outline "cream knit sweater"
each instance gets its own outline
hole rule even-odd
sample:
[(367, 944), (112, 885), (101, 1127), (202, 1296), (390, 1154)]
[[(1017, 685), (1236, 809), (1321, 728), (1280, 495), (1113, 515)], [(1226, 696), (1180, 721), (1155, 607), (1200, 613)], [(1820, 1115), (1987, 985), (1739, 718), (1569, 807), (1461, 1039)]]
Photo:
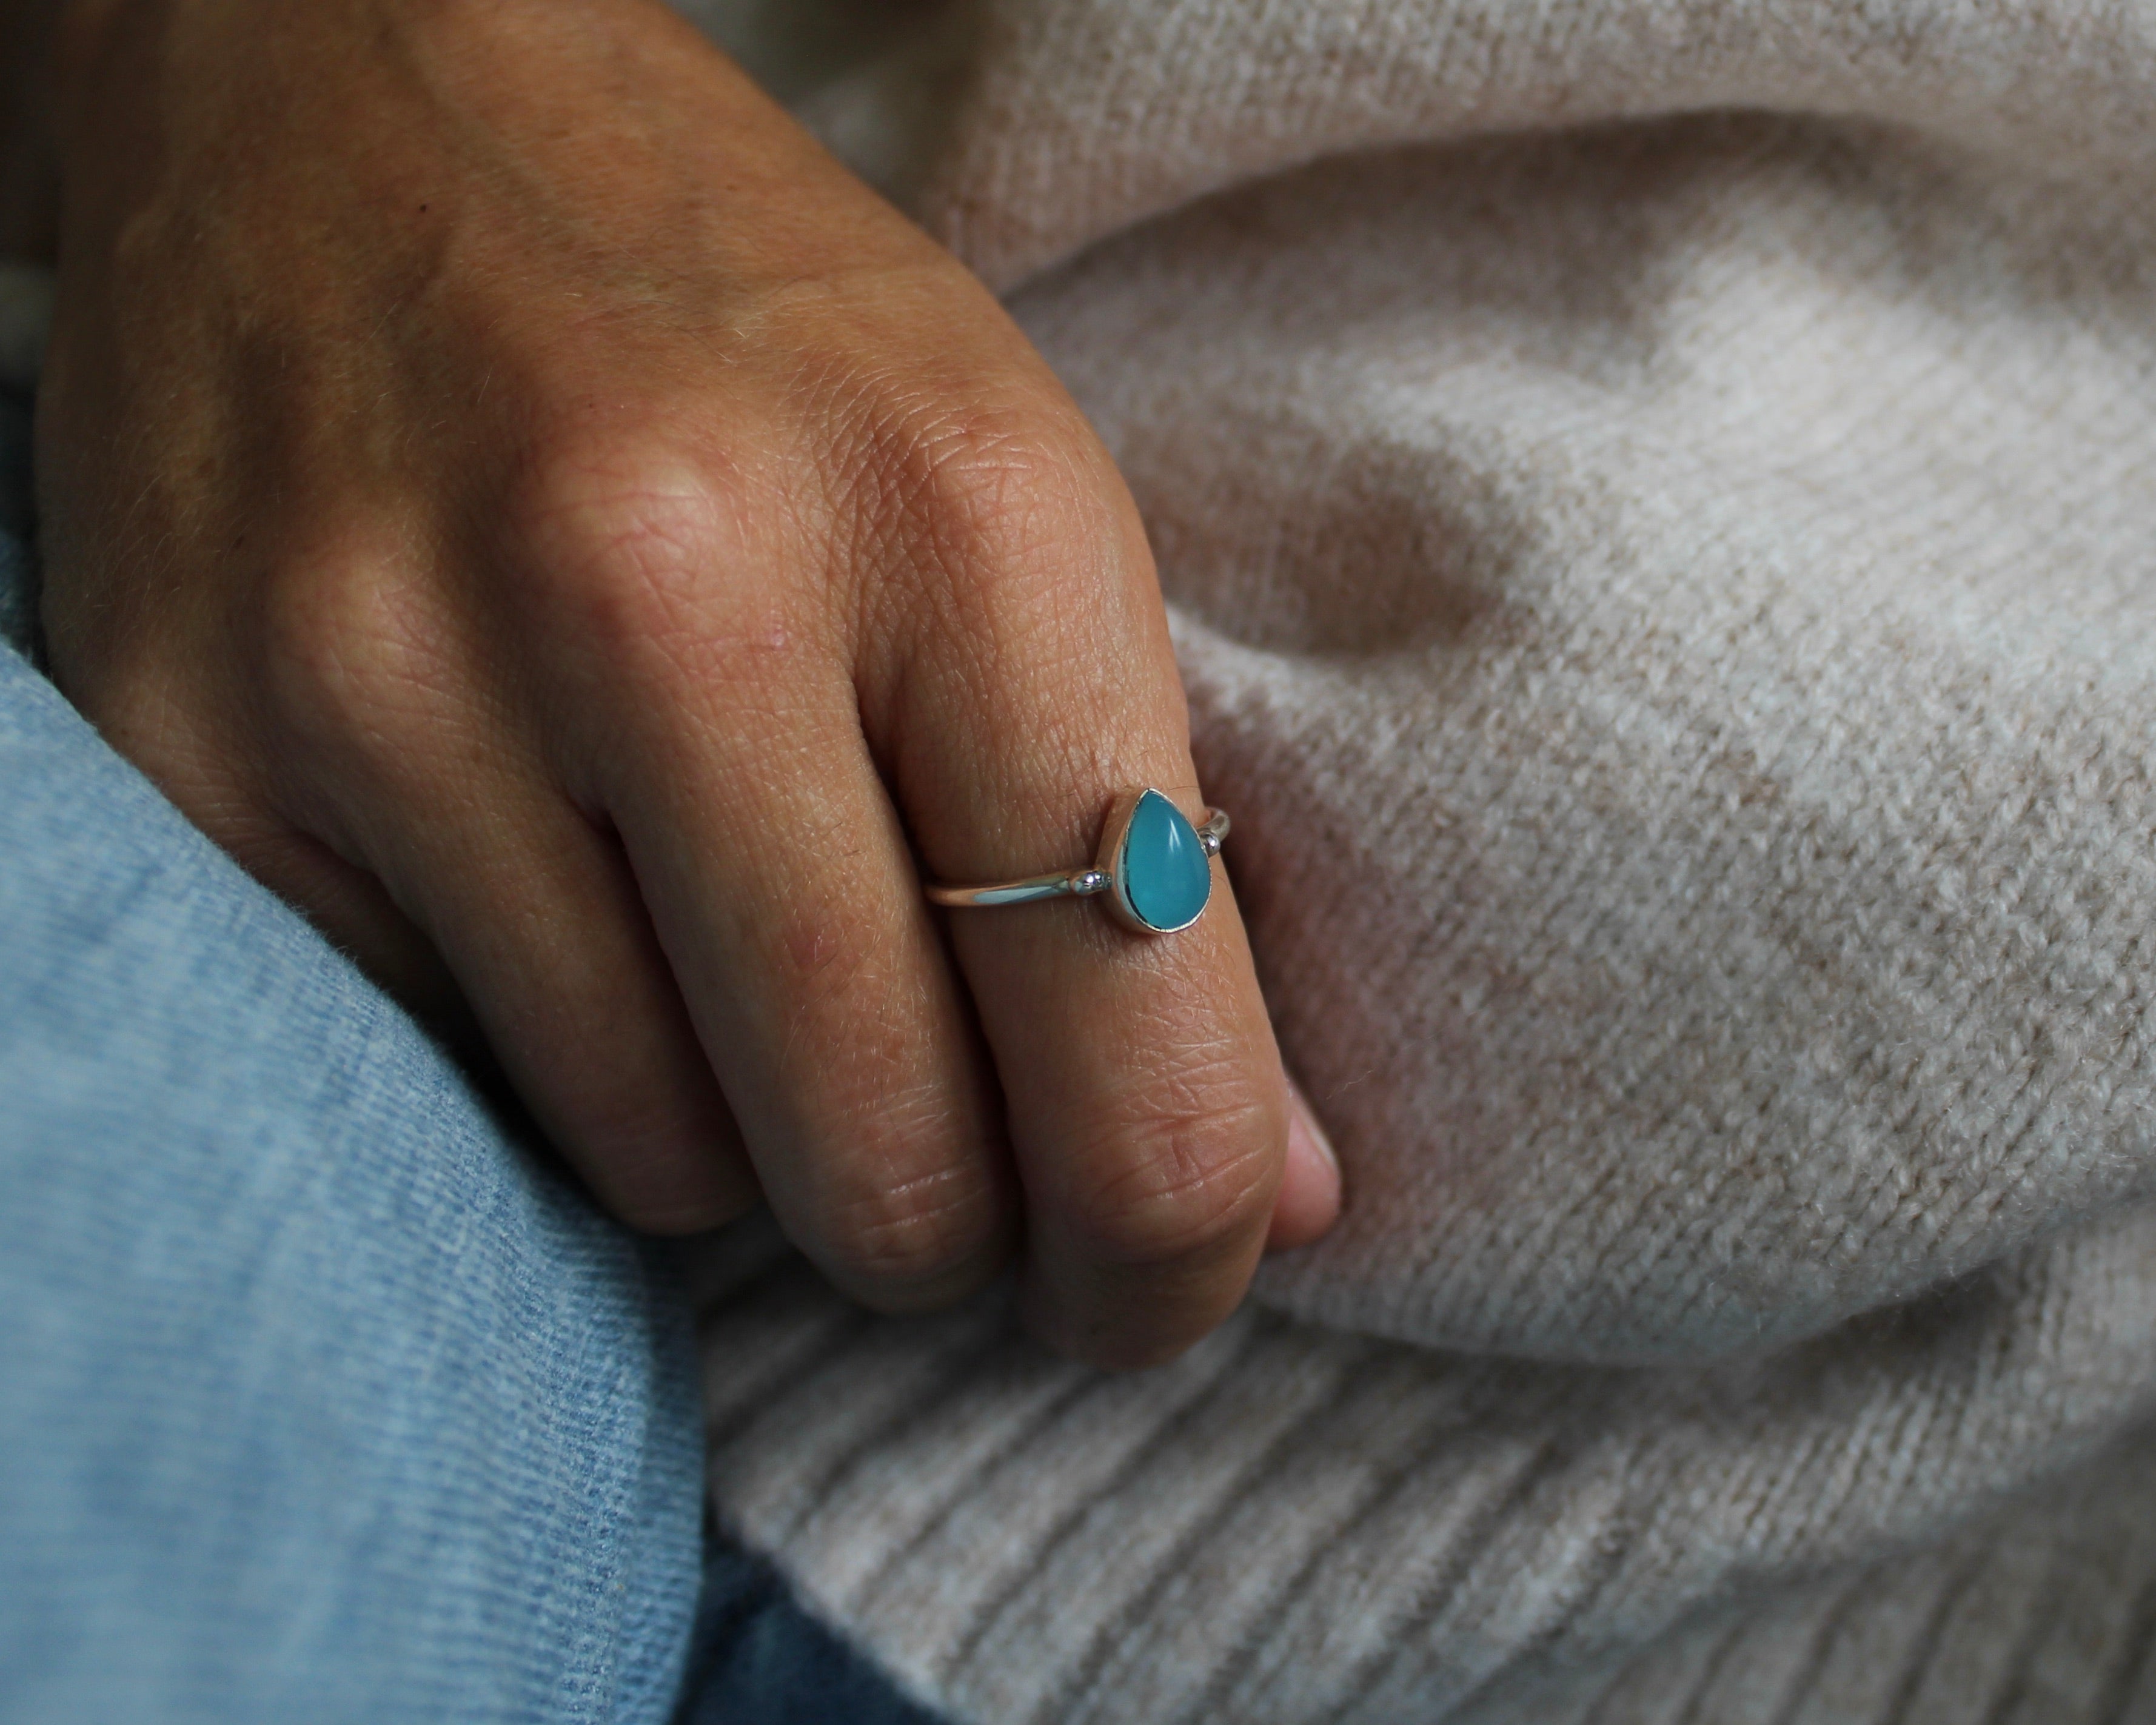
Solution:
[(999, 288), (1097, 421), (1145, 509), (1176, 618), (1208, 793), (1236, 814), (1233, 861), (1286, 1053), (1340, 1143), (1350, 1198), (1332, 1239), (1267, 1271), (1246, 1312), (1173, 1368), (1108, 1378), (1034, 1351), (996, 1299), (936, 1322), (869, 1321), (762, 1236), (736, 1236), (712, 1266), (706, 1336), (716, 1505), (829, 1617), (926, 1697), (980, 1725), (1503, 1722), (2106, 1725), (2156, 1713), (2156, 5), (2123, 0), (1021, 0), (879, 9), (885, 53), (819, 74), (817, 46), (860, 40), (861, 0), (705, 6), (829, 136)]

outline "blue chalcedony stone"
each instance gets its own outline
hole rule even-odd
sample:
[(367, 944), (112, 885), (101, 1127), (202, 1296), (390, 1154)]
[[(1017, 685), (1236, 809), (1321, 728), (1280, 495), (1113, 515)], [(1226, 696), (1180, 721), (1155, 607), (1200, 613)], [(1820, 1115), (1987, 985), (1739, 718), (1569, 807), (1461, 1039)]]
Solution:
[(1192, 923), (1208, 905), (1212, 882), (1209, 860), (1191, 822), (1161, 793), (1148, 789), (1140, 798), (1125, 834), (1120, 869), (1120, 889), (1127, 906), (1142, 922), (1157, 932), (1169, 932)]

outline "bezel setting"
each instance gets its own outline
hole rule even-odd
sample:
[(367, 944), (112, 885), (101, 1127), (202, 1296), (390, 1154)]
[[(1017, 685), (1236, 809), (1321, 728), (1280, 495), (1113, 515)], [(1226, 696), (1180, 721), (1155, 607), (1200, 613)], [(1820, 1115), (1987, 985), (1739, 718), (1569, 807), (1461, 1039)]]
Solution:
[[(1151, 787), (1138, 787), (1119, 793), (1110, 809), (1093, 872), (1107, 877), (1106, 907), (1117, 922), (1132, 932), (1148, 935), (1174, 933), (1194, 925), (1209, 906), (1214, 886), (1210, 864), (1219, 850), (1219, 839), (1200, 829), (1166, 793)], [(1207, 861), (1208, 886), (1205, 898), (1188, 918), (1170, 926), (1149, 922), (1137, 911), (1131, 900), (1126, 867), (1126, 850), (1131, 824), (1147, 796), (1160, 796), (1190, 829)]]

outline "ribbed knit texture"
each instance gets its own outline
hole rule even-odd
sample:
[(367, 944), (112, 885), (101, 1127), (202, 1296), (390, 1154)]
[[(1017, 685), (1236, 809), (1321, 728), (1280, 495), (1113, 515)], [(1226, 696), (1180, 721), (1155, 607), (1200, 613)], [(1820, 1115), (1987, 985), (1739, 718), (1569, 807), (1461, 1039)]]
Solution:
[(1235, 812), (1234, 867), (1288, 1058), (1335, 1133), (1349, 1194), (1337, 1234), (1263, 1275), (1259, 1302), (1178, 1367), (1107, 1379), (1034, 1352), (995, 1299), (937, 1322), (872, 1322), (751, 1239), (716, 1269), (705, 1339), (720, 1510), (908, 1684), (968, 1722), (1706, 1725), (2095, 1725), (2156, 1717), (2156, 10), (2118, 0), (981, 0), (805, 98), (805, 111), (1001, 289), (1102, 429), (1144, 507), (1176, 618), (1208, 796)]

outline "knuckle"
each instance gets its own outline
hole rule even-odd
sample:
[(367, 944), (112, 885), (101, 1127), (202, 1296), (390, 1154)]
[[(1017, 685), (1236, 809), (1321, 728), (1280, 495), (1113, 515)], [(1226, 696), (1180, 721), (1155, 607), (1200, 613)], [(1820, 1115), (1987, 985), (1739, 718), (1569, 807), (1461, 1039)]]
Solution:
[(742, 578), (749, 570), (768, 571), (774, 561), (757, 550), (778, 516), (752, 476), (664, 425), (639, 430), (578, 431), (544, 440), (516, 477), (505, 514), (519, 589), (552, 637), (591, 649), (612, 665), (637, 667), (654, 654), (673, 660), (783, 650), (795, 640), (773, 581)]
[(580, 1099), (573, 1138), (588, 1158), (624, 1189), (639, 1194), (670, 1189), (680, 1170), (695, 1167), (716, 1135), (707, 1112), (687, 1106), (657, 1084), (643, 1094), (609, 1091)]
[(259, 614), (259, 643), (268, 697), (281, 722), (331, 752), (392, 762), (400, 758), (417, 735), (432, 727), (452, 696), (454, 678), (454, 633), (439, 604), (430, 600), (394, 558), (362, 545), (342, 545), (294, 560), (268, 586)]
[(1070, 1198), (1070, 1220), (1083, 1243), (1101, 1260), (1137, 1267), (1199, 1257), (1245, 1240), (1267, 1223), (1286, 1134), (1282, 1104), (1259, 1096), (1238, 1076), (1143, 1117), (1121, 1123), (1082, 1163), (1096, 1174)]
[(660, 1235), (676, 1235), (702, 1231), (734, 1219), (754, 1205), (755, 1189), (728, 1161), (714, 1153), (712, 1134), (691, 1135), (675, 1127), (648, 1132), (638, 1127), (619, 1135), (600, 1133), (596, 1146), (587, 1152), (593, 1183), (619, 1218), (637, 1231)]
[(952, 1199), (923, 1193), (917, 1184), (852, 1205), (835, 1237), (834, 1250), (848, 1281), (907, 1304), (933, 1290), (973, 1260), (979, 1245), (971, 1213), (975, 1207), (968, 1197)]
[(612, 1209), (621, 1221), (637, 1232), (669, 1238), (704, 1232), (739, 1219), (754, 1207), (757, 1194), (746, 1181), (732, 1180), (722, 1172), (694, 1163), (672, 1163), (612, 1173), (600, 1185)]
[(876, 1150), (876, 1134), (870, 1133), (860, 1165), (866, 1171), (830, 1195), (826, 1219), (817, 1231), (825, 1245), (826, 1267), (843, 1286), (884, 1310), (917, 1309), (957, 1297), (975, 1285), (992, 1266), (1004, 1224), (995, 1187), (980, 1167), (957, 1154), (939, 1154), (915, 1139)]
[(988, 398), (963, 403), (945, 398), (895, 413), (868, 437), (865, 455), (853, 464), (861, 531), (899, 550), (899, 562), (963, 594), (987, 589), (999, 593), (1065, 557), (1059, 554), (1101, 529), (1101, 506), (1084, 436), (1065, 417), (1036, 403)]
[(1029, 526), (1042, 519), (1048, 502), (1076, 485), (1075, 465), (1064, 439), (1040, 418), (1029, 413), (988, 409), (950, 410), (913, 429), (899, 470), (908, 490), (924, 502), (933, 520), (952, 535), (993, 542), (1024, 535)]

